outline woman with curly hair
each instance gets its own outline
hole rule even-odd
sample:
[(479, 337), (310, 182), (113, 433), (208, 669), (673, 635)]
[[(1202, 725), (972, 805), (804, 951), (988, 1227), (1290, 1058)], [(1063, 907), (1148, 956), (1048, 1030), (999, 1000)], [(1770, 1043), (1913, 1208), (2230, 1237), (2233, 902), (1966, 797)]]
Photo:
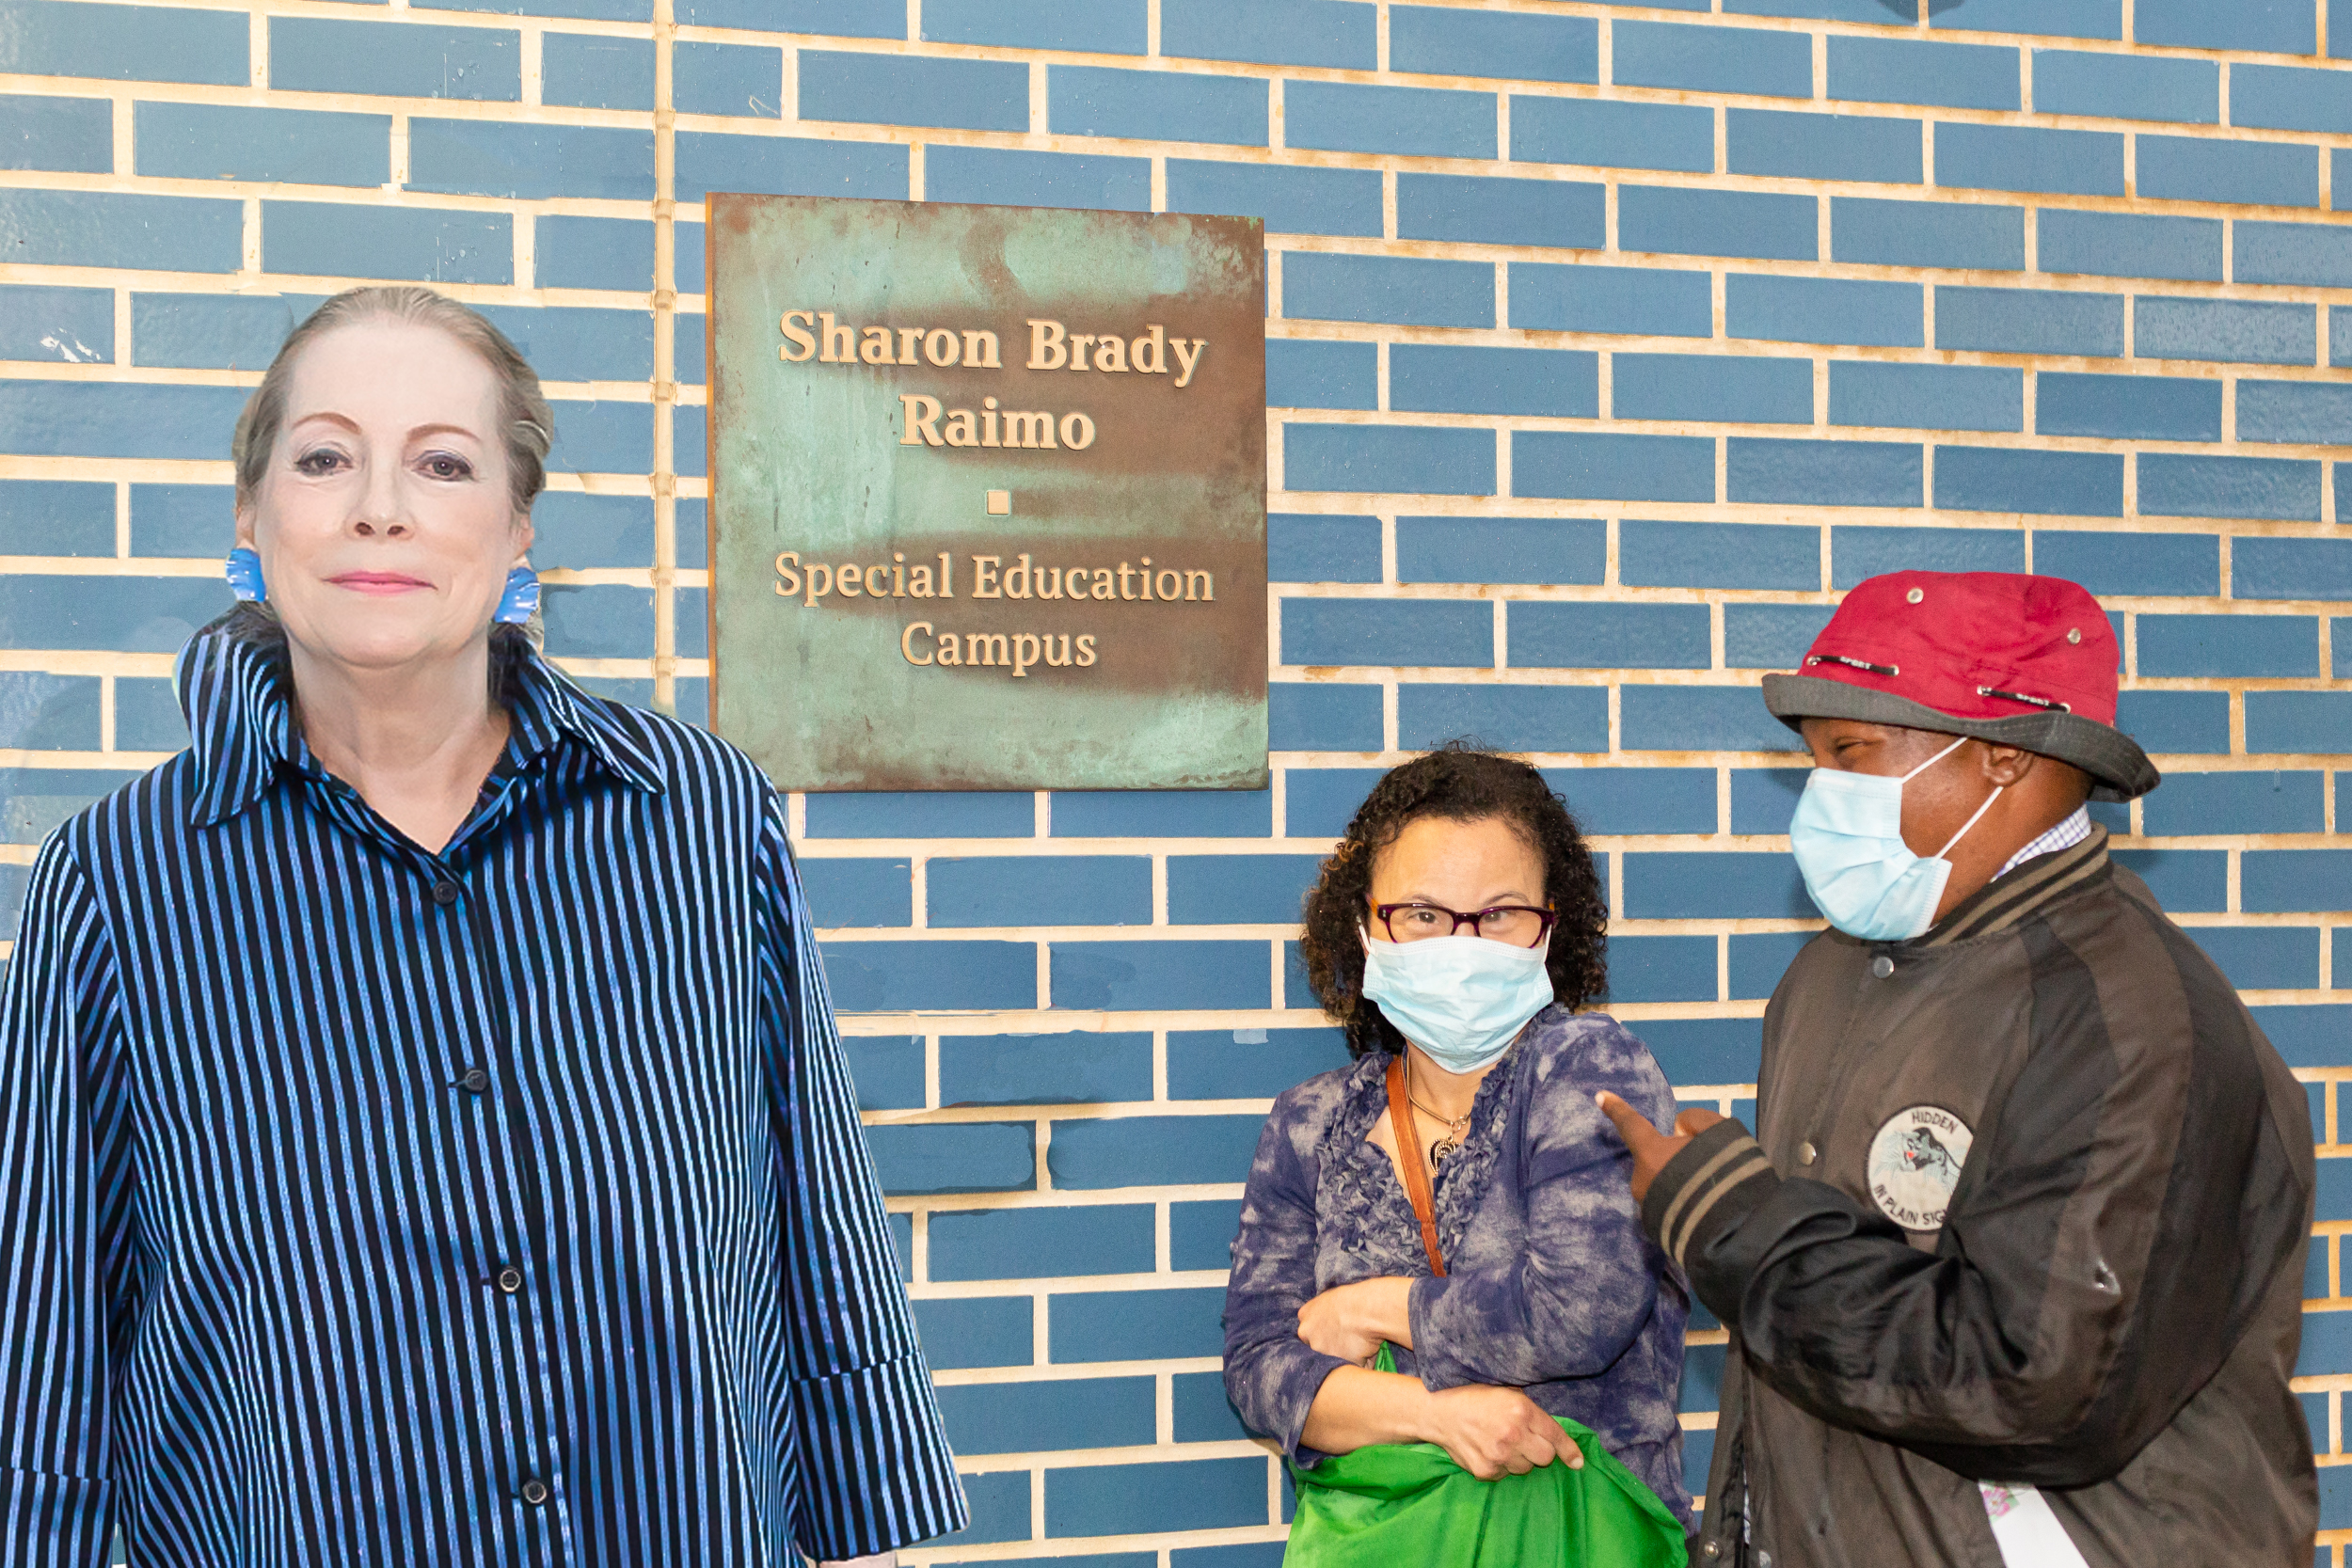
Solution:
[[(1612, 1090), (1661, 1127), (1674, 1119), (1673, 1094), (1646, 1048), (1612, 1017), (1584, 1009), (1605, 996), (1605, 894), (1572, 816), (1532, 766), (1457, 744), (1394, 768), (1373, 788), (1305, 903), (1304, 950), (1311, 982), (1327, 1016), (1343, 1027), (1354, 1065), (1310, 1079), (1279, 1097), (1263, 1132), (1247, 1189), (1226, 1305), (1225, 1386), (1237, 1411), (1303, 1469), (1370, 1445), (1437, 1443), (1465, 1470), (1486, 1480), (1582, 1456), (1555, 1416), (1581, 1423), (1690, 1528), (1677, 1408), (1688, 1292), (1644, 1230), (1627, 1185), (1628, 1150), (1594, 1102), (1597, 1090)], [(1374, 1370), (1386, 1343), (1395, 1372)]]

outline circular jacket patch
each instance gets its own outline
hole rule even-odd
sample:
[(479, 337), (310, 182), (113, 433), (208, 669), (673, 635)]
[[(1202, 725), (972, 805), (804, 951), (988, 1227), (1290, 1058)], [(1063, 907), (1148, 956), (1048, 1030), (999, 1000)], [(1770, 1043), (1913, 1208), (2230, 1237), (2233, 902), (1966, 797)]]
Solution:
[(1933, 1105), (1916, 1105), (1895, 1114), (1873, 1135), (1866, 1170), (1872, 1198), (1888, 1217), (1907, 1230), (1929, 1231), (1940, 1228), (1973, 1141), (1973, 1132), (1953, 1114)]

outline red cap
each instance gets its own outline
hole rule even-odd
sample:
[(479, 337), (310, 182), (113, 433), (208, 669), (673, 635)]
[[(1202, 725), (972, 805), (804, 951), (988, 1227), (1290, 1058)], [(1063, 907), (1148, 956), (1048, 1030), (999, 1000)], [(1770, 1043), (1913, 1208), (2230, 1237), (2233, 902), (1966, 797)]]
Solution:
[(2019, 574), (1902, 571), (1871, 578), (1851, 590), (1793, 675), (1766, 676), (1766, 705), (1793, 728), (1805, 717), (1838, 717), (1966, 734), (2042, 752), (2083, 768), (2105, 786), (2093, 791), (2102, 799), (2129, 799), (2153, 787), (2159, 777), (2138, 746), (2116, 729), (2121, 652), (2108, 620), (2090, 592), (2064, 578)]

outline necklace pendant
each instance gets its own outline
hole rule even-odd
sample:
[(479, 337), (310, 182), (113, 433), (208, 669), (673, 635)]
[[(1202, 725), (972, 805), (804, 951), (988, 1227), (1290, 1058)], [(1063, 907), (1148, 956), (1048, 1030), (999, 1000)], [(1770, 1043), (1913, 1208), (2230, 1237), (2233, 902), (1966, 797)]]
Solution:
[(1452, 1136), (1438, 1139), (1431, 1148), (1431, 1164), (1433, 1170), (1460, 1149), (1460, 1143)]

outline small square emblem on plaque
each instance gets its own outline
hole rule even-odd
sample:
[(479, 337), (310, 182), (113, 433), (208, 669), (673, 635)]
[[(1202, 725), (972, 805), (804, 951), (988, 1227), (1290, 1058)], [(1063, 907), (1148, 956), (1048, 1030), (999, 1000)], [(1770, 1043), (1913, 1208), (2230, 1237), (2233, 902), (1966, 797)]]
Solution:
[(986, 493), (987, 514), (993, 516), (1006, 516), (1011, 515), (1011, 496), (1009, 490), (991, 490)]

